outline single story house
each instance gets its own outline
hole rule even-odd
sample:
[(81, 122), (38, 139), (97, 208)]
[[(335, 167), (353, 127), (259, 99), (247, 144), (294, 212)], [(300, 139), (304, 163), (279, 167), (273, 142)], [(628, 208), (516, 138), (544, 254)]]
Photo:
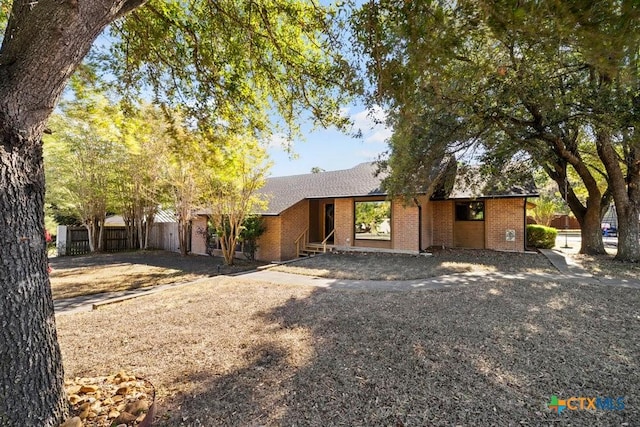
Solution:
[[(259, 213), (265, 219), (266, 231), (259, 240), (258, 259), (266, 261), (282, 261), (294, 258), (306, 252), (322, 251), (328, 248), (343, 250), (365, 250), (410, 253), (418, 253), (432, 246), (520, 251), (525, 251), (526, 206), (528, 197), (537, 197), (538, 193), (533, 181), (516, 185), (500, 185), (480, 177), (475, 168), (468, 168), (465, 174), (455, 171), (436, 185), (431, 195), (420, 194), (409, 203), (402, 199), (389, 199), (381, 186), (383, 176), (376, 176), (376, 163), (362, 163), (350, 169), (281, 177), (270, 177), (261, 191), (268, 200), (268, 207)], [(203, 237), (194, 234), (192, 238), (192, 253), (206, 253)], [(194, 219), (193, 230), (206, 226), (206, 216)]]

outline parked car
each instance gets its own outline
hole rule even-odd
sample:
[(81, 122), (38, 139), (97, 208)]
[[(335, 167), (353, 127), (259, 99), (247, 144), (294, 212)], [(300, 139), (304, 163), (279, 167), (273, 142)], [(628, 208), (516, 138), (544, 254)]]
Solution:
[(617, 228), (607, 223), (603, 223), (601, 226), (602, 231), (602, 235), (606, 237), (617, 237)]

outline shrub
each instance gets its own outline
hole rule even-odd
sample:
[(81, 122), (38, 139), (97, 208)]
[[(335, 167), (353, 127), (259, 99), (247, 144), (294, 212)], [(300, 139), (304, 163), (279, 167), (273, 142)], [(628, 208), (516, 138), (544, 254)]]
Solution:
[(243, 252), (246, 258), (252, 261), (255, 261), (256, 252), (258, 248), (257, 241), (260, 236), (267, 230), (262, 219), (260, 216), (251, 215), (246, 217), (242, 225), (242, 229), (240, 233), (240, 239), (243, 243)]
[(531, 247), (547, 249), (552, 249), (555, 245), (557, 235), (557, 231), (555, 228), (532, 224), (526, 226), (527, 234), (527, 245)]

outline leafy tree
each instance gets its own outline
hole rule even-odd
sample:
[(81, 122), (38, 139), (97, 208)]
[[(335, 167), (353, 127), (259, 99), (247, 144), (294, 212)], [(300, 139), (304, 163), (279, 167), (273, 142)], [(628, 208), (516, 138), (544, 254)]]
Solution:
[(118, 178), (117, 169), (125, 150), (118, 139), (118, 121), (122, 118), (118, 110), (111, 105), (108, 99), (98, 93), (86, 93), (79, 98), (62, 103), (60, 114), (53, 116), (48, 125), (53, 133), (45, 139), (44, 147), (48, 179), (48, 198), (58, 204), (66, 205), (80, 222), (88, 230), (89, 246), (92, 252), (102, 250), (103, 240), (102, 236), (104, 223), (108, 210), (113, 207), (112, 191)]
[(531, 211), (533, 218), (537, 224), (543, 225), (549, 227), (552, 221), (555, 217), (559, 210), (559, 204), (557, 200), (543, 196), (535, 200), (535, 207)]
[(124, 42), (114, 44), (113, 55), (120, 67), (116, 74), (129, 88), (142, 78), (156, 88), (159, 100), (169, 104), (181, 101), (204, 128), (215, 126), (248, 128), (263, 131), (268, 128), (269, 115), (263, 109), (274, 105), (287, 123), (293, 123), (301, 108), (308, 108), (322, 124), (340, 123), (339, 110), (341, 95), (337, 90), (350, 80), (344, 61), (333, 51), (334, 38), (326, 35), (335, 12), (314, 3), (279, 0), (243, 2), (224, 1), (214, 2), (151, 1), (143, 9), (144, 0), (99, 0), (76, 2), (0, 0), (0, 24), (10, 9), (0, 51), (0, 181), (3, 190), (0, 194), (0, 322), (0, 410), (3, 425), (58, 426), (68, 413), (63, 388), (63, 368), (55, 328), (55, 321), (47, 271), (44, 225), (44, 170), (42, 160), (42, 137), (47, 120), (53, 111), (69, 78), (88, 52), (97, 36), (110, 24)]
[[(605, 253), (600, 230), (600, 220), (612, 197), (630, 215), (625, 227), (629, 238), (621, 238), (617, 258), (637, 261), (640, 257), (637, 226), (640, 176), (640, 157), (635, 129), (638, 115), (635, 101), (638, 84), (638, 6), (636, 2), (609, 1), (586, 5), (584, 1), (500, 2), (479, 1), (443, 2), (393, 2), (384, 0), (365, 3), (355, 18), (357, 33), (367, 59), (367, 70), (376, 83), (370, 99), (387, 104), (394, 129), (388, 163), (392, 172), (389, 182), (400, 192), (412, 191), (418, 181), (429, 176), (434, 164), (451, 153), (473, 152), (489, 166), (529, 160), (544, 168), (555, 182), (582, 227), (582, 253)], [(572, 184), (565, 187), (569, 174), (575, 174), (586, 191), (586, 200), (580, 200)], [(605, 188), (598, 183), (601, 176), (605, 178)]]
[(259, 197), (257, 190), (264, 185), (267, 172), (270, 166), (266, 161), (266, 154), (263, 147), (256, 141), (247, 137), (231, 136), (223, 144), (215, 144), (205, 159), (205, 173), (203, 193), (205, 205), (210, 213), (210, 218), (217, 232), (226, 264), (233, 265), (236, 244), (241, 235), (243, 223), (249, 214), (258, 210), (266, 202)]
[(252, 261), (255, 261), (255, 257), (258, 247), (257, 242), (260, 236), (267, 230), (262, 217), (258, 215), (248, 215), (244, 220), (242, 224), (239, 239), (242, 243), (243, 248), (243, 252), (246, 258)]
[[(131, 247), (147, 248), (149, 243), (149, 237), (159, 206), (168, 201), (168, 173), (169, 151), (167, 147), (171, 142), (168, 130), (169, 124), (162, 113), (158, 108), (143, 103), (136, 106), (129, 106), (122, 123), (119, 127), (120, 137), (127, 149), (125, 156), (117, 168), (119, 173), (118, 190), (118, 211), (122, 214), (129, 231), (129, 239)], [(136, 235), (138, 240), (134, 242)]]
[(381, 201), (379, 202), (376, 201), (372, 202), (357, 202), (355, 206), (355, 221), (357, 226), (359, 226), (368, 232), (377, 233), (377, 228), (385, 219), (389, 219), (391, 216), (391, 203), (387, 201)]

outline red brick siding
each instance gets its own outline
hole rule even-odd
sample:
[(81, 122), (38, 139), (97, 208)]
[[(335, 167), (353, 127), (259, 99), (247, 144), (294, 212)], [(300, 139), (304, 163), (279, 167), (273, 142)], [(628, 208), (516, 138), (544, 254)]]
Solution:
[(341, 198), (339, 199), (335, 199), (335, 227), (334, 244), (338, 246), (353, 246), (354, 234), (354, 198)]
[(401, 199), (392, 200), (392, 224), (391, 228), (392, 240), (392, 248), (400, 250), (408, 250), (419, 251), (419, 230), (418, 207), (414, 204), (405, 205)]
[(453, 247), (454, 206), (453, 201), (448, 200), (446, 201), (437, 201), (431, 202), (433, 215), (433, 237), (432, 246), (438, 246)]
[(422, 207), (422, 234), (421, 238), (422, 242), (421, 249), (425, 249), (433, 245), (433, 203), (425, 196), (419, 196), (418, 201)]
[[(520, 198), (509, 198), (507, 199), (490, 199), (485, 201), (485, 240), (487, 249), (522, 251), (524, 250), (524, 199)], [(516, 238), (515, 242), (510, 242), (506, 241), (506, 229), (515, 230)]]
[(264, 216), (263, 219), (266, 230), (264, 234), (258, 239), (258, 249), (256, 255), (256, 259), (263, 261), (277, 261), (281, 260), (281, 216)]
[(303, 200), (289, 208), (280, 214), (281, 220), (281, 229), (280, 260), (294, 259), (296, 255), (296, 250), (295, 241), (304, 230), (308, 227), (309, 215), (309, 200)]

